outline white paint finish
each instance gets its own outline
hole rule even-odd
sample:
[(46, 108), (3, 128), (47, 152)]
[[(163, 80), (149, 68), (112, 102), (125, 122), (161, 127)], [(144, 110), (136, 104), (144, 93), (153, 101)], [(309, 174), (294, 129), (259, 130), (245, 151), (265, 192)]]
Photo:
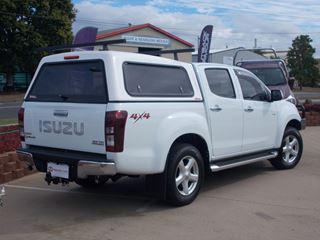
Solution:
[[(242, 151), (246, 152), (251, 151), (259, 151), (265, 149), (272, 149), (275, 145), (274, 141), (277, 134), (277, 116), (278, 112), (275, 103), (265, 102), (259, 101), (243, 100), (243, 140)], [(246, 111), (246, 109), (252, 109), (251, 112)]]
[[(59, 103), (37, 102), (24, 102), (25, 114), (24, 119), (25, 133), (30, 133), (32, 138), (26, 136), (26, 144), (46, 147), (66, 149), (96, 153), (105, 153), (105, 145), (96, 145), (92, 144), (92, 141), (105, 141), (104, 131), (106, 104), (92, 104), (70, 103)], [(74, 134), (74, 129), (72, 128), (72, 135), (67, 135), (62, 133), (46, 132), (45, 133), (43, 128), (41, 133), (39, 123), (40, 120), (44, 121), (67, 122), (77, 123), (79, 128), (79, 124), (84, 123), (84, 134), (80, 136)], [(68, 112), (68, 117), (62, 117), (54, 116), (54, 110), (63, 110)]]
[[(120, 153), (107, 153), (108, 158), (116, 163), (117, 172), (124, 174), (148, 174), (159, 173), (164, 171), (169, 150), (175, 140), (185, 134), (196, 134), (206, 141), (209, 151), (209, 155), (214, 160), (224, 157), (235, 156), (241, 153), (259, 150), (269, 147), (280, 147), (282, 136), (286, 125), (292, 119), (301, 120), (294, 105), (285, 101), (270, 103), (251, 103), (256, 115), (245, 115), (244, 109), (247, 103), (243, 100), (240, 85), (233, 71), (235, 67), (218, 64), (201, 63), (193, 65), (158, 57), (136, 54), (107, 51), (73, 52), (54, 55), (42, 59), (40, 66), (46, 62), (57, 62), (66, 61), (63, 56), (78, 55), (80, 60), (102, 59), (105, 63), (108, 92), (110, 102), (106, 104), (45, 103), (25, 102), (25, 131), (34, 133), (36, 139), (27, 138), (27, 144), (105, 154), (105, 146), (92, 145), (93, 140), (105, 141), (104, 136), (104, 119), (106, 111), (124, 110), (128, 112), (128, 117), (125, 129), (124, 151)], [(160, 97), (131, 97), (125, 90), (122, 66), (125, 61), (183, 67), (187, 71), (194, 90), (194, 97)], [(85, 123), (85, 134), (81, 136), (69, 136), (54, 134), (40, 134), (38, 124), (39, 120), (61, 120), (53, 115), (53, 110), (67, 110), (70, 115), (64, 120)], [(208, 68), (224, 68), (229, 69), (234, 85), (237, 99), (226, 99), (212, 94), (205, 77), (203, 69)], [(130, 115), (148, 113), (151, 117), (141, 119), (136, 122)], [(217, 103), (223, 110), (219, 112), (211, 112), (209, 107), (215, 107)], [(277, 114), (279, 118), (274, 117), (273, 113)]]
[(301, 121), (301, 118), (295, 106), (291, 103), (285, 100), (282, 100), (277, 102), (276, 101), (277, 105), (276, 106), (279, 114), (278, 115), (278, 120), (277, 127), (278, 131), (277, 132), (277, 136), (275, 140), (275, 144), (277, 148), (281, 147), (282, 139), (284, 132), (285, 129), (288, 123), (292, 120)]
[[(206, 77), (205, 70), (215, 68), (217, 67), (210, 65), (205, 66), (199, 67), (199, 72), (200, 80), (203, 92), (205, 97), (206, 107), (208, 115), (208, 121), (211, 128), (212, 146), (213, 153), (216, 158), (222, 157), (227, 155), (241, 153), (242, 141), (243, 112), (242, 110), (243, 100), (239, 97), (239, 93), (240, 92), (236, 91), (237, 85), (235, 84), (235, 80), (232, 75), (227, 66), (219, 66), (218, 69), (224, 69), (228, 71), (232, 79), (236, 94), (236, 98), (229, 98), (221, 97), (215, 94), (211, 91)], [(222, 109), (220, 111), (216, 111), (217, 107)]]
[[(125, 130), (124, 152), (120, 153), (108, 153), (108, 159), (115, 161), (118, 173), (129, 174), (136, 174), (159, 173), (164, 170), (168, 152), (173, 142), (180, 136), (191, 133), (201, 136), (208, 144), (208, 149), (210, 145), (210, 136), (205, 117), (204, 107), (202, 102), (168, 103), (108, 103), (108, 111), (120, 109), (125, 109), (129, 112)], [(135, 113), (139, 114), (146, 113), (150, 114), (150, 119), (141, 119), (136, 122), (130, 116)]]

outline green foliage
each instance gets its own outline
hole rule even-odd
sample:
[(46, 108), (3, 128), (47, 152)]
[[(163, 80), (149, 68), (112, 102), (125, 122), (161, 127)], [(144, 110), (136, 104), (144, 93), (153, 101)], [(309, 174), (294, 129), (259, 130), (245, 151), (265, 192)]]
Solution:
[(34, 50), (40, 47), (71, 43), (72, 39), (72, 22), (74, 21), (76, 13), (71, 0), (1, 0), (0, 9), (0, 71), (5, 72), (7, 76), (7, 85), (12, 87), (13, 81), (13, 74), (17, 68), (24, 71), (30, 72), (34, 72), (35, 68), (43, 54)]
[(293, 74), (300, 83), (304, 86), (315, 87), (319, 79), (319, 71), (317, 67), (317, 61), (312, 57), (315, 52), (315, 48), (311, 46), (312, 39), (307, 35), (300, 35), (293, 40), (292, 45), (288, 53), (288, 64), (291, 69)]

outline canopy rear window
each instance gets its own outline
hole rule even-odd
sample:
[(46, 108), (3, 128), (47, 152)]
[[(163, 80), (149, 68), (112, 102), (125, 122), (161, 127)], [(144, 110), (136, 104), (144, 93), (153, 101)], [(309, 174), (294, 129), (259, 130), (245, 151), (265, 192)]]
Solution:
[(29, 93), (26, 100), (28, 101), (53, 102), (64, 102), (87, 103), (107, 103), (107, 94), (104, 65), (101, 60), (95, 60), (93, 61), (85, 61), (53, 63), (44, 64), (41, 68)]

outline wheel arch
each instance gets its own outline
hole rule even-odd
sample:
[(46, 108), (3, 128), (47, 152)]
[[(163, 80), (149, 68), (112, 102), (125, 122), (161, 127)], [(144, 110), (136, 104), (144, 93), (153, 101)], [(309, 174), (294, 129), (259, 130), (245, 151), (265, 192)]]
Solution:
[[(182, 143), (186, 143), (191, 145), (197, 148), (199, 151), (201, 155), (204, 162), (205, 170), (207, 172), (209, 172), (209, 162), (210, 154), (207, 142), (206, 141), (203, 137), (197, 134), (191, 133), (186, 133), (188, 134), (184, 134), (176, 138), (171, 145), (168, 154), (169, 155), (173, 147), (177, 144)], [(168, 158), (166, 162), (166, 168), (168, 163)]]
[(286, 128), (288, 127), (292, 127), (298, 129), (296, 130), (301, 130), (301, 122), (296, 119), (293, 119), (291, 120), (287, 123)]

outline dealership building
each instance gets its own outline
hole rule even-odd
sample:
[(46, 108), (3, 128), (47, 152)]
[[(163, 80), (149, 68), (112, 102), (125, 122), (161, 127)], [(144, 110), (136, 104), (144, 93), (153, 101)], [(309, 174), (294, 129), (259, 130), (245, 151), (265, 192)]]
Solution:
[[(159, 50), (193, 49), (193, 44), (190, 43), (160, 28), (148, 23), (144, 24), (138, 25), (129, 25), (129, 26), (120, 28), (107, 30), (98, 32), (96, 39), (97, 42), (101, 41), (105, 41), (119, 39), (124, 39), (127, 41), (125, 43), (112, 45), (108, 45), (108, 50), (122, 51), (138, 53), (146, 53)], [(192, 56), (191, 52), (182, 52), (177, 54), (180, 61), (191, 62), (192, 60)], [(174, 55), (171, 53), (167, 53), (160, 56), (164, 57), (174, 59)], [(103, 47), (101, 46), (95, 48), (100, 49)]]

